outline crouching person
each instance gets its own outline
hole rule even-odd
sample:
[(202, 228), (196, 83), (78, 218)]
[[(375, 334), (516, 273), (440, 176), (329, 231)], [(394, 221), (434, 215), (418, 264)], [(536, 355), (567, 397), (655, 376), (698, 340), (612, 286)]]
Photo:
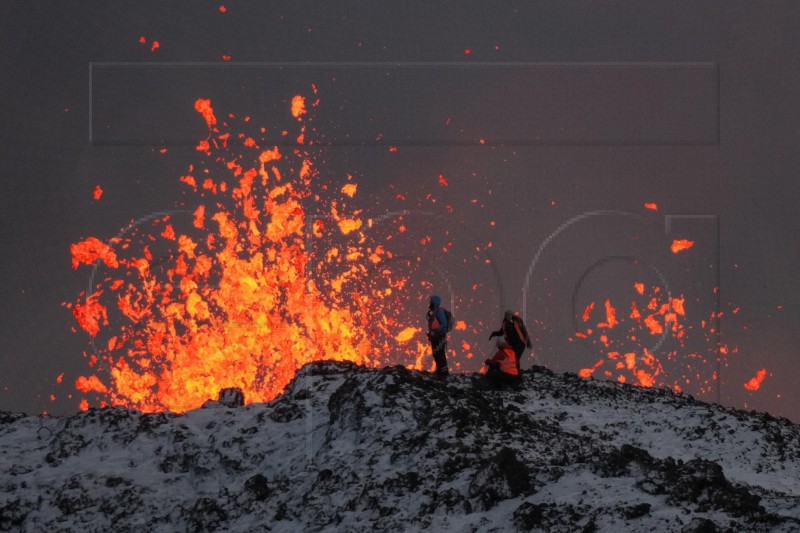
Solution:
[(501, 338), (498, 338), (496, 343), (498, 350), (492, 358), (485, 361), (487, 367), (487, 371), (484, 377), (485, 382), (484, 384), (485, 388), (498, 389), (502, 389), (508, 386), (514, 385), (519, 382), (519, 372), (516, 362), (516, 355), (514, 350), (511, 345)]

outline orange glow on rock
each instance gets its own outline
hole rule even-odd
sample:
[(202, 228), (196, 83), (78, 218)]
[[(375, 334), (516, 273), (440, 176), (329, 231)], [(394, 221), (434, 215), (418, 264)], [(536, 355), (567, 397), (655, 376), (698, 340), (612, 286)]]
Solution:
[(759, 390), (762, 383), (767, 373), (766, 369), (762, 368), (756, 372), (756, 375), (743, 385), (746, 390), (753, 391)]
[(674, 239), (671, 245), (671, 251), (676, 254), (682, 251), (688, 250), (690, 248), (694, 245), (694, 241), (683, 239)]

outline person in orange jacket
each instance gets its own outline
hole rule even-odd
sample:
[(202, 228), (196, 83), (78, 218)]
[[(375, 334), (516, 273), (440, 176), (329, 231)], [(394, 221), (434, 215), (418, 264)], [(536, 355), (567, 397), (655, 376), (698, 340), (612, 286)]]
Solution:
[(519, 372), (516, 361), (516, 354), (511, 345), (502, 338), (498, 338), (496, 342), (498, 350), (491, 359), (486, 359), (487, 371), (485, 377), (487, 384), (490, 388), (503, 388), (509, 385), (513, 385), (519, 382)]
[(515, 352), (517, 370), (519, 375), (521, 372), (520, 363), (522, 354), (526, 347), (531, 350), (532, 346), (531, 340), (527, 330), (521, 318), (511, 310), (506, 310), (504, 314), (503, 322), (498, 330), (491, 333), (490, 340), (495, 337), (499, 336), (503, 336)]

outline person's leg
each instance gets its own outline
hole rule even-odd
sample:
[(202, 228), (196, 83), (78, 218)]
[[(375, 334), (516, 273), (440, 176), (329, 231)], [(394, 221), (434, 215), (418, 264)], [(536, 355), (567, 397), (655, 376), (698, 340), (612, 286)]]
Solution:
[(519, 376), (521, 376), (521, 356), (525, 349), (526, 345), (521, 343), (519, 344), (513, 344), (512, 347), (515, 353), (517, 371)]
[(432, 352), (433, 358), (436, 364), (436, 375), (439, 376), (447, 375), (448, 373), (446, 355), (447, 344), (446, 337), (434, 337), (431, 342), (432, 346)]
[(515, 376), (507, 373), (502, 373), (502, 379), (504, 386), (509, 387), (513, 387), (519, 383), (519, 376)]
[(502, 377), (503, 372), (495, 365), (490, 365), (487, 370), (485, 375), (485, 379), (487, 384), (487, 388), (495, 390), (503, 388)]

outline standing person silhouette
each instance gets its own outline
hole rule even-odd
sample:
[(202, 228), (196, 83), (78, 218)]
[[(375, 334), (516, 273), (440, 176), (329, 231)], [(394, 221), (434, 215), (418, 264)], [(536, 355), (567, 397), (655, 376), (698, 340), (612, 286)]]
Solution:
[(511, 310), (505, 310), (504, 317), (500, 329), (491, 333), (490, 340), (497, 336), (503, 336), (512, 348), (516, 356), (516, 363), (519, 375), (521, 375), (520, 368), (520, 364), (521, 356), (526, 347), (530, 349), (532, 345), (531, 341), (522, 319)]
[(427, 336), (432, 348), (432, 355), (436, 365), (435, 373), (436, 377), (442, 379), (448, 376), (449, 372), (447, 366), (446, 354), (447, 346), (447, 339), (448, 321), (444, 310), (441, 306), (441, 298), (436, 295), (431, 295), (429, 302), (429, 308), (427, 312), (428, 331)]

